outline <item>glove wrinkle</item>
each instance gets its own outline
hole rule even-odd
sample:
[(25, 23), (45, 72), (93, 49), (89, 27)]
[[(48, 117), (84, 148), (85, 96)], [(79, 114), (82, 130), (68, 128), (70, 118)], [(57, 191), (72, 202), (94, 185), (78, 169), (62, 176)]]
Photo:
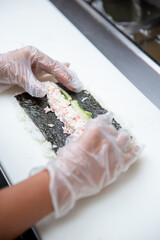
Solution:
[(130, 150), (126, 151), (125, 147), (127, 146), (130, 137), (129, 133), (125, 130), (125, 134), (122, 134), (122, 130), (116, 130), (112, 124), (112, 114), (108, 113), (98, 117), (95, 119), (89, 120), (83, 134), (79, 137), (73, 138), (71, 137), (67, 145), (60, 150), (57, 155), (56, 161), (49, 164), (49, 168), (50, 176), (54, 172), (55, 177), (50, 179), (50, 193), (53, 205), (55, 209), (55, 218), (62, 217), (72, 209), (77, 201), (82, 198), (91, 196), (96, 194), (104, 188), (116, 180), (122, 172), (126, 171), (129, 167), (138, 158), (140, 150), (140, 146), (135, 144)]
[(0, 55), (0, 84), (16, 85), (16, 84), (20, 86), (32, 96), (37, 97), (44, 97), (47, 92), (45, 86), (41, 82), (45, 74), (50, 74), (54, 77), (48, 80), (59, 82), (72, 91), (77, 91), (75, 92), (81, 91), (83, 87), (82, 84), (75, 73), (70, 69), (64, 65), (64, 64), (52, 59), (32, 46), (29, 46), (13, 51), (6, 53)]

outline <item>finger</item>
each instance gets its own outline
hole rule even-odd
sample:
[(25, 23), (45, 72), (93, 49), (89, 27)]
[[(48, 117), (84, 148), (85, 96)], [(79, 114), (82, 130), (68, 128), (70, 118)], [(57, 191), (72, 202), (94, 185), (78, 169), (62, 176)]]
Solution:
[(77, 76), (73, 71), (68, 68), (63, 64), (50, 58), (38, 50), (34, 48), (33, 47), (32, 54), (32, 65), (39, 69), (40, 68), (48, 73), (49, 73), (56, 77), (56, 79), (66, 87), (71, 90), (77, 92), (81, 91), (83, 87), (82, 83), (80, 81)]
[(108, 113), (100, 115), (94, 119), (89, 120), (86, 125), (85, 130), (87, 130), (87, 131), (91, 129), (91, 130), (95, 128), (98, 128), (99, 130), (99, 134), (105, 139), (107, 139), (110, 134), (111, 136), (116, 137), (118, 135), (118, 131), (116, 129), (112, 124), (113, 114), (110, 112), (108, 112)]
[(40, 97), (40, 98), (45, 96), (47, 91), (47, 90), (44, 84), (37, 80), (30, 70), (27, 74), (25, 74), (24, 78), (25, 78), (22, 82), (24, 83), (22, 87), (32, 96), (36, 97)]
[(126, 132), (128, 131), (124, 129), (120, 129), (118, 132), (117, 138), (116, 141), (118, 145), (122, 150), (122, 151), (126, 151), (131, 142), (131, 138), (128, 132)]
[(83, 85), (80, 81), (76, 73), (61, 63), (57, 61), (55, 61), (55, 65), (53, 69), (52, 70), (52, 74), (55, 75), (55, 76), (60, 83), (61, 83), (66, 87), (72, 91), (79, 92), (83, 89)]
[(113, 117), (112, 118), (112, 113), (110, 112), (105, 113), (107, 114), (102, 114), (97, 116), (96, 118), (92, 119), (89, 120), (86, 125), (88, 127), (94, 125), (99, 127), (103, 127), (107, 125), (107, 126), (111, 125)]
[(95, 151), (96, 146), (99, 146), (101, 141), (101, 134), (102, 136), (100, 129), (95, 125), (94, 127), (93, 125), (90, 127), (85, 128), (85, 130), (83, 134), (79, 137), (78, 141), (80, 145), (84, 147), (84, 149), (86, 149), (88, 151), (92, 152), (93, 148), (94, 148)]
[(116, 130), (115, 125), (114, 127), (112, 123), (113, 117), (113, 113), (111, 112), (107, 112), (106, 114), (100, 115), (97, 117), (97, 123), (101, 128), (103, 131), (103, 132), (106, 136), (106, 138), (108, 134), (113, 135), (111, 136), (117, 137), (118, 133), (117, 128)]
[(56, 78), (52, 75), (48, 73), (47, 73), (43, 70), (39, 69), (37, 72), (37, 69), (33, 68), (32, 69), (34, 76), (35, 74), (36, 79), (38, 79), (40, 81), (50, 81), (56, 83), (58, 82)]
[(67, 62), (62, 64), (66, 65), (65, 66), (69, 68), (71, 64)]
[[(38, 80), (41, 81), (50, 81), (56, 83), (58, 82), (56, 78), (52, 74), (48, 73), (40, 68), (33, 66), (32, 65), (32, 69), (33, 73)], [(63, 63), (66, 67), (70, 67), (70, 63), (66, 62), (67, 63)]]
[(113, 117), (113, 113), (112, 112), (108, 112), (105, 114), (98, 115), (97, 119), (96, 117), (97, 121), (102, 122), (108, 125), (111, 125), (112, 123)]
[(136, 161), (142, 152), (143, 150), (143, 146), (137, 145), (133, 146), (129, 151), (130, 152), (127, 152), (124, 156), (124, 171), (126, 171), (130, 166), (132, 164)]

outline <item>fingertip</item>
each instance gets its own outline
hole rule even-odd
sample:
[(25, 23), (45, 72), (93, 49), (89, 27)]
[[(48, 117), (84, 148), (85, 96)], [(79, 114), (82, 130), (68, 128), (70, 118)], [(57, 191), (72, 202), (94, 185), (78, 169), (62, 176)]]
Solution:
[(143, 144), (138, 144), (134, 146), (133, 147), (131, 150), (132, 153), (136, 156), (142, 155), (141, 154), (143, 151), (145, 147)]
[(35, 94), (35, 97), (39, 98), (43, 98), (46, 94), (46, 91), (42, 91), (42, 90), (38, 92)]
[(47, 92), (47, 90), (44, 84), (39, 82), (38, 80), (36, 81), (35, 82), (29, 90), (28, 92), (29, 92), (31, 96), (39, 98), (41, 98), (45, 96)]
[(113, 117), (113, 113), (110, 111), (105, 114), (106, 121), (108, 124), (112, 124)]
[(45, 84), (39, 84), (42, 86), (39, 88), (37, 88), (36, 95), (36, 97), (42, 98), (43, 97), (47, 94), (47, 90), (45, 86), (43, 85)]
[(136, 144), (138, 145), (134, 145), (125, 155), (124, 162), (125, 169), (123, 170), (127, 170), (131, 164), (132, 164), (136, 161), (143, 151), (144, 147), (144, 146), (140, 144)]
[(119, 129), (116, 141), (118, 145), (123, 151), (127, 151), (129, 147), (131, 144), (131, 137), (128, 132), (127, 130), (122, 128), (123, 129)]
[(71, 78), (70, 79), (67, 83), (68, 87), (71, 91), (78, 92), (82, 91), (84, 87), (83, 84), (79, 79), (77, 75), (73, 70), (69, 69), (68, 68), (68, 72)]
[(108, 125), (112, 124), (113, 114), (112, 112), (107, 112), (107, 113), (99, 115), (98, 114), (97, 120), (105, 123), (106, 124), (110, 124)]
[(75, 84), (71, 84), (71, 87), (72, 91), (77, 92), (77, 93), (82, 91), (84, 88), (83, 83), (82, 85), (82, 81), (81, 83), (79, 79)]
[(67, 67), (69, 68), (71, 64), (72, 63), (66, 62), (62, 63)]
[[(83, 85), (81, 81), (79, 79), (77, 75), (74, 71), (70, 69), (65, 65), (57, 61), (56, 62), (56, 68), (54, 68), (54, 72), (53, 72), (58, 80), (62, 84), (70, 90), (74, 92), (78, 92), (82, 91), (83, 87)], [(58, 72), (58, 76), (57, 74)]]

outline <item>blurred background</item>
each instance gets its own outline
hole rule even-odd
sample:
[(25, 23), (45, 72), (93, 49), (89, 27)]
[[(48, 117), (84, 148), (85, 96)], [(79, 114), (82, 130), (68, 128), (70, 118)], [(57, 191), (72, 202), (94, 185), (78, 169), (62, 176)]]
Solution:
[(114, 25), (139, 47), (151, 57), (155, 61), (160, 65), (160, 0), (83, 0), (86, 2), (100, 14)]

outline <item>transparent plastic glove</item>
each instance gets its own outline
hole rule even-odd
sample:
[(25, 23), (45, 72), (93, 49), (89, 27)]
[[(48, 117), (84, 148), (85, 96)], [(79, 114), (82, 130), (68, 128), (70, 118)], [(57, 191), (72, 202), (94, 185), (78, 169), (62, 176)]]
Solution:
[(47, 166), (50, 176), (50, 192), (52, 201), (55, 211), (55, 217), (58, 218), (66, 214), (74, 206), (76, 201), (79, 199), (96, 194), (102, 189), (117, 179), (120, 174), (128, 169), (130, 165), (134, 163), (141, 151), (141, 149), (137, 144), (129, 148), (131, 139), (127, 131), (123, 129), (116, 130), (111, 123), (112, 121), (112, 115), (107, 113), (99, 116), (95, 119), (89, 121), (84, 132), (80, 137), (71, 139), (67, 145), (60, 150), (55, 161), (50, 162)]
[(46, 93), (46, 88), (43, 83), (39, 81), (45, 73), (51, 74), (53, 78), (60, 82), (70, 90), (78, 92), (82, 90), (82, 84), (75, 73), (67, 67), (69, 64), (63, 64), (50, 58), (44, 54), (34, 47), (29, 46), (17, 50), (0, 55), (0, 87), (6, 85), (14, 85), (18, 84), (21, 87), (31, 95), (37, 97), (43, 97)]

